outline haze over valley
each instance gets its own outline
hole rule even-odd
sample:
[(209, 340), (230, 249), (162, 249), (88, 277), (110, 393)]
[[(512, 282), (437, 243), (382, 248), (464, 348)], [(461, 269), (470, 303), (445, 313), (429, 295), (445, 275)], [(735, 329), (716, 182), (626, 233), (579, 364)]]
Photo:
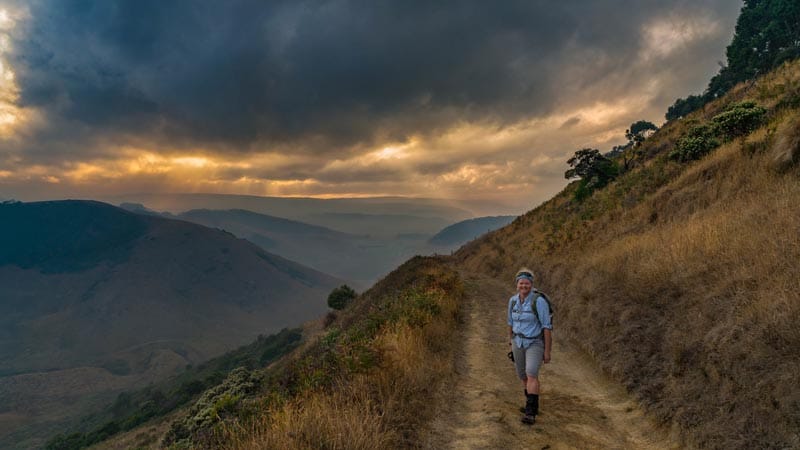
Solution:
[[(426, 199), (288, 199), (211, 195), (181, 195), (177, 196), (147, 196), (135, 197), (153, 202), (163, 212), (159, 213), (139, 203), (121, 203), (122, 207), (134, 212), (162, 215), (228, 231), (240, 238), (246, 239), (268, 251), (346, 280), (357, 287), (367, 287), (411, 256), (450, 252), (470, 240), (510, 222), (515, 216), (460, 219), (470, 217), (470, 212), (453, 206), (449, 202)], [(184, 208), (201, 204), (214, 208), (236, 205), (253, 209), (192, 209), (177, 212)], [(290, 219), (253, 211), (268, 211), (294, 218)]]

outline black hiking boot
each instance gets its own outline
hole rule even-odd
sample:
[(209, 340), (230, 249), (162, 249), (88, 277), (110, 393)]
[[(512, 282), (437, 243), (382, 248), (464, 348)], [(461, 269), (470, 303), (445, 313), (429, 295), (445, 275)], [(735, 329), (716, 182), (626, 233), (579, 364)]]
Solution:
[(525, 424), (531, 425), (535, 423), (535, 418), (538, 413), (538, 397), (540, 397), (536, 394), (527, 394), (526, 396), (527, 398), (526, 405), (523, 412), (523, 416), (520, 421)]
[[(525, 414), (526, 410), (527, 409), (523, 406), (519, 408), (519, 412), (523, 414)], [(537, 412), (537, 415), (541, 415), (541, 412)]]

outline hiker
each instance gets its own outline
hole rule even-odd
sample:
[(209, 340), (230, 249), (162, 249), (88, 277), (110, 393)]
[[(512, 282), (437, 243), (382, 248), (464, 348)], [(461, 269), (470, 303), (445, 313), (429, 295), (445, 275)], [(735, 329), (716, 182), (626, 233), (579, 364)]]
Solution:
[(533, 271), (522, 267), (517, 273), (515, 280), (517, 293), (509, 299), (508, 310), (509, 340), (517, 373), (523, 384), (525, 390), (526, 402), (521, 421), (526, 424), (533, 424), (539, 408), (540, 383), (538, 377), (539, 368), (542, 362), (549, 363), (551, 353), (552, 333), (551, 309), (547, 298), (533, 288)]

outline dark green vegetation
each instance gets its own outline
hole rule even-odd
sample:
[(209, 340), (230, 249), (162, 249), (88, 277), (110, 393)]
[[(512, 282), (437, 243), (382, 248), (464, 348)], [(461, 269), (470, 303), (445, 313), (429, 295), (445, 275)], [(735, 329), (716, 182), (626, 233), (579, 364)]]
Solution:
[(726, 50), (727, 64), (718, 74), (711, 79), (703, 95), (691, 95), (684, 99), (679, 99), (667, 110), (666, 119), (671, 120), (685, 116), (726, 93), (739, 83), (767, 73), (787, 61), (800, 57), (800, 4), (795, 0), (745, 0), (742, 10), (737, 22), (734, 38)]
[(4, 244), (0, 249), (0, 374), (0, 447), (40, 447), (47, 436), (54, 434), (124, 390), (136, 389), (172, 376), (188, 364), (196, 364), (250, 341), (260, 334), (276, 332), (326, 313), (325, 296), (342, 281), (268, 253), (231, 234), (180, 221), (135, 214), (98, 202), (65, 201), (0, 205)]
[(353, 300), (357, 297), (357, 293), (347, 285), (342, 285), (332, 290), (328, 297), (327, 302), (329, 307), (336, 310), (340, 310), (344, 308)]
[(427, 241), (432, 245), (447, 247), (457, 247), (487, 232), (492, 231), (508, 224), (517, 216), (489, 216), (465, 220), (446, 227)]
[(49, 450), (67, 450), (84, 448), (107, 439), (114, 435), (131, 429), (149, 420), (162, 417), (193, 400), (206, 391), (223, 383), (228, 377), (229, 372), (234, 379), (247, 371), (265, 367), (281, 356), (293, 350), (301, 343), (301, 329), (283, 329), (278, 334), (267, 336), (260, 336), (252, 343), (213, 359), (189, 368), (179, 375), (168, 381), (149, 386), (137, 391), (120, 393), (114, 402), (102, 412), (84, 419), (82, 423), (100, 423), (87, 431), (61, 434), (51, 439), (44, 447)]
[(99, 202), (63, 201), (59, 202), (17, 203), (0, 203), (0, 265), (15, 265), (25, 269), (34, 269), (55, 273), (80, 271), (106, 261), (114, 262), (127, 259), (134, 240), (143, 235), (147, 228), (145, 221), (139, 216)]
[(767, 110), (752, 101), (739, 102), (728, 106), (725, 111), (713, 117), (711, 121), (714, 131), (725, 141), (729, 141), (735, 138), (743, 136), (750, 133), (761, 126), (764, 122)]
[(657, 126), (651, 122), (643, 120), (639, 120), (631, 124), (631, 126), (626, 130), (625, 137), (629, 140), (629, 145), (638, 146), (643, 143), (649, 133), (654, 132), (658, 130)]
[(570, 179), (577, 177), (581, 179), (575, 192), (575, 198), (580, 201), (590, 195), (594, 190), (603, 188), (617, 176), (619, 172), (619, 168), (615, 162), (603, 155), (596, 149), (585, 148), (577, 151), (572, 158), (568, 159), (568, 163), (572, 168), (565, 172), (565, 178)]
[(689, 128), (677, 142), (674, 150), (669, 154), (670, 158), (684, 162), (698, 159), (717, 147), (723, 142), (727, 142), (750, 133), (763, 124), (766, 118), (767, 110), (751, 101), (730, 104), (724, 111), (712, 117), (710, 121), (701, 123), (696, 122), (688, 122)]

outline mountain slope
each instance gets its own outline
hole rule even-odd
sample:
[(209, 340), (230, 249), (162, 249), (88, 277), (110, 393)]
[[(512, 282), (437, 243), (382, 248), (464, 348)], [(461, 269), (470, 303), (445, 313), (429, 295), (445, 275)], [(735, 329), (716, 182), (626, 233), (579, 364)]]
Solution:
[(325, 223), (346, 223), (344, 227), (364, 234), (355, 235), (303, 222), (240, 209), (227, 210), (193, 209), (175, 216), (170, 213), (157, 213), (139, 204), (123, 203), (121, 207), (136, 213), (176, 218), (227, 231), (252, 242), (266, 250), (302, 264), (347, 280), (357, 288), (367, 287), (411, 256), (441, 251), (441, 248), (432, 248), (426, 241), (430, 234), (409, 233), (395, 234), (400, 230), (413, 230), (418, 226), (426, 230), (438, 228), (444, 224), (440, 218), (392, 215), (358, 214), (353, 213), (339, 214), (320, 213), (318, 219)]
[[(467, 245), (455, 255), (465, 269), (508, 279), (519, 265), (533, 265), (537, 285), (554, 299), (559, 335), (578, 342), (603, 368), (635, 394), (653, 417), (680, 430), (688, 445), (715, 448), (797, 448), (800, 444), (800, 392), (792, 381), (800, 371), (800, 333), (796, 324), (800, 321), (800, 244), (797, 225), (800, 221), (800, 147), (800, 62), (795, 62), (743, 86), (683, 120), (670, 122), (645, 142), (638, 166), (582, 202), (575, 200), (576, 182), (550, 201), (516, 220), (509, 226)], [(692, 127), (709, 123), (744, 100), (753, 101), (766, 109), (766, 121), (751, 134), (729, 140), (700, 161), (684, 164), (669, 157)]]
[[(325, 295), (341, 281), (281, 258), (224, 232), (180, 221), (137, 215), (98, 202), (64, 201), (0, 205), (0, 367), (0, 401), (12, 415), (47, 422), (46, 415), (69, 405), (76, 395), (87, 397), (153, 381), (190, 363), (201, 361), (252, 340), (255, 336), (308, 320), (326, 312)], [(94, 379), (96, 384), (69, 392), (68, 386), (76, 376)], [(43, 401), (61, 397), (60, 406), (36, 407), (36, 398)], [(48, 399), (37, 397), (36, 385), (54, 389)]]
[(252, 242), (269, 251), (316, 269), (350, 280), (364, 280), (383, 274), (372, 270), (376, 267), (388, 271), (389, 265), (364, 263), (370, 256), (361, 245), (366, 239), (351, 234), (339, 232), (325, 227), (244, 210), (219, 210), (197, 209), (178, 214), (177, 218), (210, 227), (223, 229)]
[(482, 217), (465, 220), (448, 226), (441, 230), (428, 241), (433, 245), (446, 246), (461, 245), (485, 233), (502, 227), (508, 224), (516, 218), (516, 216), (491, 216), (487, 217)]

